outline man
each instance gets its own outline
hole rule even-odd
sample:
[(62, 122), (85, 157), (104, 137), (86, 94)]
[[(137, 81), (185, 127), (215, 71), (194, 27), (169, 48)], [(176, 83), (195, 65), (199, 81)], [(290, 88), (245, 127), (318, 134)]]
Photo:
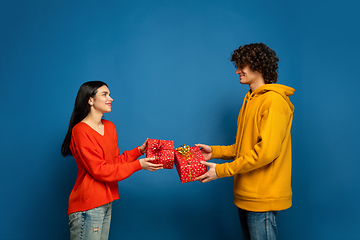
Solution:
[(200, 147), (205, 160), (214, 159), (233, 159), (233, 161), (220, 164), (202, 162), (209, 167), (208, 172), (196, 179), (204, 183), (219, 178), (234, 176), (234, 202), (238, 209), (242, 229), (243, 239), (259, 240), (264, 239), (277, 239), (276, 215), (278, 211), (290, 208), (292, 204), (291, 173), (291, 136), (290, 132), (292, 123), (294, 107), (288, 98), (294, 93), (295, 89), (279, 84), (275, 84), (277, 80), (278, 59), (275, 52), (262, 43), (245, 45), (240, 47), (233, 52), (231, 60), (237, 68), (236, 72), (240, 78), (240, 83), (249, 85), (250, 89), (246, 95), (238, 118), (236, 140), (235, 144), (228, 146), (210, 146), (202, 144), (196, 144)]

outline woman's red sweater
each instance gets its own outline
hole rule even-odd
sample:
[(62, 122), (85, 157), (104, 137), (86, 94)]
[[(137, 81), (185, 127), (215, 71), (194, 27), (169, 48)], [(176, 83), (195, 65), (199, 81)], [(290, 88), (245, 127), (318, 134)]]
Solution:
[(142, 169), (138, 158), (142, 155), (138, 148), (129, 151), (125, 151), (120, 155), (117, 142), (117, 136), (116, 129), (113, 123), (107, 120), (102, 120), (104, 127), (104, 135), (100, 134), (82, 121), (73, 127), (70, 146), (70, 149), (77, 163), (78, 169), (77, 179), (69, 198), (69, 203), (68, 214), (76, 212), (89, 210), (113, 201), (119, 199), (118, 182), (125, 179), (135, 172)]

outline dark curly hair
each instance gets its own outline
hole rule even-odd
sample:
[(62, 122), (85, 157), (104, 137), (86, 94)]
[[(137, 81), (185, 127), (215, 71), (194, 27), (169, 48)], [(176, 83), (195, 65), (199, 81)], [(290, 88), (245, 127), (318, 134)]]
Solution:
[(278, 65), (277, 63), (279, 60), (275, 52), (263, 43), (255, 43), (247, 45), (241, 46), (232, 53), (231, 60), (236, 68), (242, 68), (248, 65), (252, 71), (257, 71), (262, 73), (264, 79), (266, 84), (271, 83), (276, 83), (278, 75)]

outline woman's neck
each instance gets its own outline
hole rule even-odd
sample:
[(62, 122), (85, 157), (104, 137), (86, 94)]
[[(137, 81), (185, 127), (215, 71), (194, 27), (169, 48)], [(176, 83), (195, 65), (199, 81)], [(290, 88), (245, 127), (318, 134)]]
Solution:
[(100, 115), (93, 114), (89, 113), (82, 121), (88, 125), (96, 131), (101, 135), (104, 136), (105, 132), (104, 126), (101, 120), (102, 118), (102, 114)]
[(95, 126), (100, 126), (102, 125), (102, 121), (101, 121), (103, 114), (92, 112), (94, 111), (90, 111), (90, 113), (81, 121), (87, 123), (90, 125)]

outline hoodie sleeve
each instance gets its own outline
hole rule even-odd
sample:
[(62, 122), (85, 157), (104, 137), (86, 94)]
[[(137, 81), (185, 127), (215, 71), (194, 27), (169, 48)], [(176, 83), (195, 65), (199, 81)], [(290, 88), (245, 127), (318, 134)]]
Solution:
[(290, 121), (289, 109), (280, 95), (270, 100), (272, 100), (269, 108), (262, 112), (259, 133), (257, 138), (257, 142), (250, 151), (231, 162), (217, 165), (216, 170), (217, 174), (220, 178), (232, 176), (238, 173), (245, 173), (262, 167), (277, 159), (280, 154), (283, 140), (289, 130), (288, 126)]
[(234, 159), (235, 155), (235, 144), (227, 146), (211, 146), (212, 150), (212, 159), (226, 159), (224, 160), (230, 159)]

